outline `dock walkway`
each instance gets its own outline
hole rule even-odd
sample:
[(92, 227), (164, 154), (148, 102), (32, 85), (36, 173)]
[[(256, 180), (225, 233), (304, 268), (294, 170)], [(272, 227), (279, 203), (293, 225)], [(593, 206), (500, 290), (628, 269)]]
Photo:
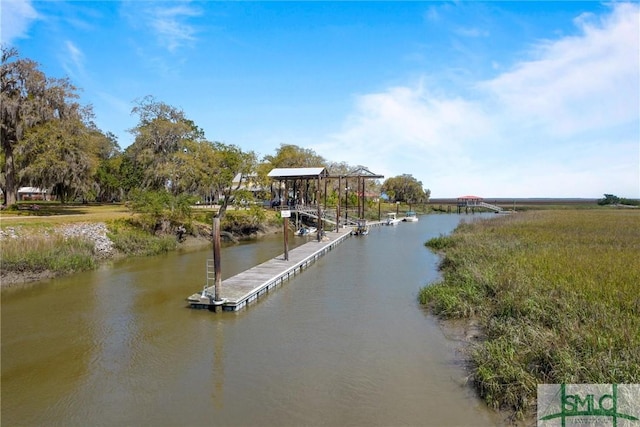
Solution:
[(352, 228), (345, 228), (337, 232), (328, 230), (322, 241), (314, 240), (288, 251), (288, 260), (284, 260), (284, 253), (272, 259), (227, 279), (221, 282), (221, 295), (222, 301), (214, 302), (214, 286), (209, 286), (202, 291), (194, 294), (186, 299), (192, 308), (204, 308), (212, 310), (220, 308), (224, 311), (238, 311), (250, 303), (298, 273), (350, 236)]

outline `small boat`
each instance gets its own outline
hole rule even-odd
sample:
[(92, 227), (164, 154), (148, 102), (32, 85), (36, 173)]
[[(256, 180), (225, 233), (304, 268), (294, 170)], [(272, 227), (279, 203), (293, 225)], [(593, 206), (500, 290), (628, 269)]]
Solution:
[(317, 228), (313, 227), (307, 227), (303, 226), (298, 230), (296, 231), (295, 235), (299, 236), (303, 236), (315, 233), (316, 231), (317, 233)]
[(412, 211), (407, 211), (403, 220), (403, 221), (408, 222), (416, 222), (420, 219), (417, 216), (416, 212)]
[(357, 227), (352, 230), (352, 234), (355, 235), (360, 235), (364, 236), (369, 234), (369, 229), (366, 224), (366, 220), (359, 220), (358, 223)]
[(387, 215), (387, 219), (386, 224), (389, 225), (393, 226), (396, 225), (402, 221), (402, 220), (397, 218), (396, 215), (396, 213), (388, 213)]

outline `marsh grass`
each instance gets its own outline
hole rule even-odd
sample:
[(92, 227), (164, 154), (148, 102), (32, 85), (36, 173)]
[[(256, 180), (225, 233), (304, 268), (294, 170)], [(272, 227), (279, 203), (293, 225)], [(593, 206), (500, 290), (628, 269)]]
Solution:
[(119, 219), (108, 222), (108, 237), (112, 241), (114, 246), (119, 252), (129, 255), (139, 256), (155, 255), (168, 252), (175, 249), (177, 245), (177, 240), (175, 235), (154, 235), (135, 225), (135, 220), (129, 219)]
[[(44, 272), (49, 272), (59, 275), (96, 268), (100, 260), (100, 255), (94, 253), (94, 242), (84, 237), (65, 237), (56, 233), (53, 225), (58, 223), (54, 221), (46, 224), (32, 223), (25, 225), (16, 225), (20, 230), (21, 238), (15, 239), (8, 237), (0, 240), (0, 267), (3, 275), (11, 273), (22, 274), (36, 274)], [(141, 230), (135, 223), (135, 218), (128, 217), (107, 221), (109, 231), (108, 235), (117, 250), (122, 254), (137, 256), (142, 255), (154, 255), (167, 252), (176, 249), (177, 241), (175, 235), (163, 235), (157, 236)]]
[(1, 267), (4, 272), (10, 272), (19, 273), (28, 271), (37, 273), (45, 271), (49, 271), (60, 274), (90, 269), (96, 267), (96, 261), (93, 255), (93, 242), (83, 238), (65, 238), (61, 236), (32, 235), (27, 238), (18, 240), (12, 239), (6, 239), (2, 241), (2, 250)]
[(484, 338), (471, 348), (470, 356), (474, 371), (474, 380), (481, 395), (491, 407), (513, 409), (518, 417), (529, 415), (535, 410), (536, 386), (540, 383), (640, 383), (640, 241), (640, 212), (608, 209), (586, 210), (534, 211), (461, 225), (450, 238), (438, 238), (426, 246), (444, 249), (445, 257), (442, 263), (443, 279), (441, 283), (423, 288), (419, 297), (421, 302), (430, 306), (435, 313), (447, 318), (476, 317), (484, 329)]

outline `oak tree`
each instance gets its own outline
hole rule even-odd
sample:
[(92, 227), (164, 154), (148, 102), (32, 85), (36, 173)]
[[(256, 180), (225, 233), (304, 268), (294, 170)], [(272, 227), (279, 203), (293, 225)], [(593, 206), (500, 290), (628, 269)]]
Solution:
[(133, 169), (141, 172), (141, 179), (140, 186), (145, 189), (154, 190), (169, 189), (174, 195), (180, 192), (178, 171), (181, 151), (188, 150), (187, 146), (188, 142), (198, 142), (204, 140), (204, 132), (196, 126), (194, 122), (188, 119), (182, 110), (159, 101), (151, 96), (147, 96), (136, 102), (136, 106), (132, 110), (132, 114), (136, 114), (140, 117), (138, 125), (130, 130), (135, 139), (125, 152)]
[(414, 203), (422, 203), (427, 201), (430, 194), (430, 190), (425, 190), (421, 181), (419, 181), (410, 174), (404, 174), (386, 179), (382, 185), (382, 191), (386, 193), (395, 201), (403, 202), (411, 204)]
[(6, 204), (16, 203), (18, 187), (25, 184), (35, 185), (45, 188), (53, 188), (63, 202), (78, 192), (85, 193), (91, 189), (91, 181), (96, 169), (99, 141), (105, 137), (91, 122), (93, 114), (90, 106), (84, 107), (78, 104), (77, 88), (66, 78), (49, 78), (39, 69), (37, 63), (29, 59), (20, 58), (16, 49), (2, 47), (0, 117), (3, 158), (2, 168), (3, 186)]

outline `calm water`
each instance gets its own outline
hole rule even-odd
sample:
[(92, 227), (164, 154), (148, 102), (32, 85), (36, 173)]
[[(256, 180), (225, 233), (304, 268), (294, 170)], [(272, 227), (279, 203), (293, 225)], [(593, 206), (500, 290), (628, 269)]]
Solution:
[[(127, 426), (141, 425), (194, 426), (209, 425), (276, 426), (324, 425), (329, 426), (413, 425), (418, 426), (476, 426), (501, 424), (501, 419), (483, 406), (464, 382), (465, 372), (455, 361), (455, 343), (446, 338), (435, 320), (415, 300), (420, 287), (437, 278), (437, 258), (422, 245), (428, 238), (450, 232), (465, 215), (430, 215), (417, 222), (374, 228), (368, 236), (350, 238), (308, 269), (241, 313), (214, 313), (186, 308), (185, 298), (203, 287), (208, 250), (129, 260), (93, 271), (51, 281), (26, 289), (2, 292), (2, 425)], [(255, 243), (225, 247), (221, 255), (225, 278), (283, 252), (281, 234)]]

